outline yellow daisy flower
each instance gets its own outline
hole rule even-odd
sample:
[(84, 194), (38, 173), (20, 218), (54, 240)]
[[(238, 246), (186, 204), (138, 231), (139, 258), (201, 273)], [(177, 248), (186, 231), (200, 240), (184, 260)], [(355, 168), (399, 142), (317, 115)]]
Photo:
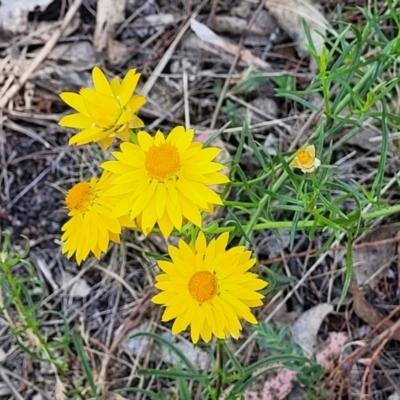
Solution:
[(296, 157), (292, 160), (291, 164), (296, 168), (301, 169), (303, 173), (310, 173), (312, 172), (321, 165), (321, 161), (315, 157), (315, 149), (314, 145), (310, 145), (305, 149), (301, 149), (297, 150)]
[(129, 141), (129, 129), (140, 128), (144, 126), (144, 122), (135, 115), (141, 106), (147, 101), (143, 95), (134, 94), (140, 75), (135, 69), (129, 70), (121, 83), (118, 77), (115, 77), (109, 82), (103, 72), (96, 66), (92, 72), (94, 88), (82, 88), (79, 93), (67, 92), (60, 93), (61, 100), (77, 111), (77, 113), (65, 116), (58, 122), (60, 126), (83, 129), (69, 140), (70, 145), (74, 144), (81, 145), (91, 142), (99, 141), (102, 148), (107, 149), (117, 136), (124, 141)]
[(128, 143), (121, 143), (121, 152), (112, 153), (118, 161), (106, 161), (100, 166), (104, 169), (119, 175), (113, 182), (113, 188), (107, 191), (105, 195), (118, 196), (120, 200), (115, 209), (115, 216), (129, 215), (130, 219), (136, 219), (137, 224), (146, 235), (150, 233), (156, 222), (165, 238), (171, 234), (173, 228), (181, 229), (183, 218), (200, 227), (202, 222), (201, 210), (208, 211), (213, 211), (213, 204), (222, 205), (222, 201), (219, 195), (208, 186), (229, 182), (228, 178), (218, 171), (224, 169), (224, 165), (211, 161), (222, 151), (217, 148), (202, 148), (201, 142), (193, 142), (194, 130), (185, 131), (184, 126), (178, 126), (172, 130), (166, 138), (159, 130), (153, 138), (146, 131), (140, 131), (137, 136), (138, 144)]
[(256, 261), (251, 255), (251, 251), (246, 251), (244, 246), (239, 246), (226, 250), (229, 234), (225, 233), (214, 239), (207, 246), (204, 234), (200, 232), (193, 249), (182, 240), (178, 242), (178, 247), (169, 246), (168, 250), (172, 261), (158, 261), (158, 265), (163, 272), (156, 277), (157, 282), (154, 286), (162, 292), (153, 297), (152, 302), (166, 307), (162, 317), (163, 322), (175, 319), (172, 328), (172, 334), (179, 334), (190, 326), (192, 343), (197, 343), (200, 337), (206, 342), (210, 341), (212, 335), (222, 339), (230, 335), (237, 339), (242, 328), (240, 318), (257, 325), (257, 320), (252, 313), (250, 308), (261, 306), (264, 296), (258, 291), (266, 287), (268, 283), (249, 271)]
[(68, 191), (65, 200), (66, 206), (69, 210), (68, 216), (71, 218), (62, 226), (63, 235), (61, 239), (64, 243), (62, 250), (63, 254), (67, 253), (69, 259), (75, 252), (78, 265), (88, 257), (90, 251), (95, 255), (97, 259), (100, 259), (101, 253), (107, 251), (110, 240), (119, 244), (120, 240), (121, 227), (125, 226), (130, 227), (136, 226), (126, 217), (116, 218), (112, 216), (112, 210), (115, 203), (115, 199), (103, 196), (104, 191), (110, 187), (110, 183), (115, 176), (105, 171), (99, 179), (93, 177), (90, 182), (83, 181), (76, 184)]

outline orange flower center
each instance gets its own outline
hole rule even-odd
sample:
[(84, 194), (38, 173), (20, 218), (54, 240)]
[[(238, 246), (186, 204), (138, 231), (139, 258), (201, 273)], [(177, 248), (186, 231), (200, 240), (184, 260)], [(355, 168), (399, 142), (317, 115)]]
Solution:
[(149, 174), (154, 178), (161, 180), (165, 180), (169, 179), (175, 175), (178, 171), (181, 165), (180, 162), (180, 158), (178, 150), (176, 147), (168, 143), (164, 143), (159, 146), (154, 146), (149, 149), (147, 153), (145, 162), (145, 166)]
[(188, 286), (191, 296), (197, 301), (201, 303), (212, 299), (216, 295), (218, 286), (217, 281), (215, 275), (208, 271), (201, 271), (197, 272), (190, 278)]
[(66, 205), (69, 210), (73, 211), (86, 212), (93, 203), (95, 196), (94, 190), (91, 185), (87, 182), (80, 182), (71, 188), (68, 192), (65, 199)]
[(312, 164), (314, 160), (313, 159), (312, 155), (308, 152), (304, 150), (298, 150), (297, 155), (300, 164), (307, 165)]

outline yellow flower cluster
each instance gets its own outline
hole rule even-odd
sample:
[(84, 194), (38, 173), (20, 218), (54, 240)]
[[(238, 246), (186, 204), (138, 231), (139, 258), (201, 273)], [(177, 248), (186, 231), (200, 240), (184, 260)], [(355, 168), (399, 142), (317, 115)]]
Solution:
[[(215, 206), (224, 205), (214, 185), (226, 184), (230, 180), (221, 172), (225, 166), (214, 161), (221, 151), (216, 147), (203, 148), (203, 144), (194, 140), (194, 130), (178, 126), (165, 135), (159, 130), (153, 137), (143, 129), (144, 123), (135, 115), (146, 102), (145, 97), (135, 92), (140, 75), (132, 68), (121, 81), (116, 77), (109, 81), (99, 67), (92, 70), (93, 88), (82, 88), (79, 93), (64, 92), (59, 95), (64, 102), (77, 111), (73, 114), (64, 116), (58, 124), (81, 130), (69, 139), (69, 145), (81, 145), (97, 141), (103, 149), (108, 148), (116, 138), (121, 140), (119, 151), (112, 151), (113, 159), (101, 163), (102, 177), (76, 183), (67, 193), (65, 200), (69, 219), (62, 228), (63, 253), (69, 258), (75, 255), (78, 265), (92, 253), (98, 259), (107, 251), (110, 240), (119, 244), (122, 228), (135, 228), (147, 235), (157, 226), (165, 239), (170, 236), (174, 228), (180, 232), (184, 223), (190, 223), (201, 229), (203, 214), (212, 211)], [(263, 295), (258, 291), (268, 286), (266, 282), (250, 271), (256, 261), (242, 245), (227, 249), (229, 236), (226, 232), (208, 243), (201, 230), (192, 246), (180, 239), (178, 247), (169, 246), (168, 251), (172, 261), (159, 261), (159, 266), (162, 271), (156, 278), (156, 287), (161, 291), (153, 299), (154, 303), (165, 306), (162, 321), (175, 320), (172, 329), (173, 334), (178, 334), (190, 326), (192, 339), (195, 344), (201, 338), (207, 342), (214, 336), (218, 338), (233, 337), (237, 339), (242, 328), (241, 318), (256, 325), (257, 321), (250, 309), (262, 305)]]

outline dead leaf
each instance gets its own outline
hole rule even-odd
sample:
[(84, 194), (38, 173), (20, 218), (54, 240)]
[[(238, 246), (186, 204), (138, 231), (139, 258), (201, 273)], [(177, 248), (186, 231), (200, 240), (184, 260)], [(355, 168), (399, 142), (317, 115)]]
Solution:
[(34, 256), (36, 266), (42, 273), (44, 277), (51, 286), (52, 286), (53, 290), (55, 290), (59, 287), (55, 281), (54, 282), (53, 276), (51, 271), (54, 266), (56, 261), (54, 260), (51, 265), (48, 265), (43, 258), (37, 255)]
[[(52, 22), (46, 21), (41, 21), (33, 33), (33, 38), (40, 41), (44, 42), (48, 41), (54, 32), (59, 26), (59, 21)], [(63, 33), (63, 37), (67, 37), (75, 32), (81, 25), (81, 20), (78, 12), (73, 18), (66, 28)]]
[(73, 64), (76, 70), (83, 68), (90, 68), (98, 63), (98, 59), (91, 43), (88, 41), (83, 40), (78, 42), (57, 44), (47, 57), (48, 60), (54, 60), (59, 62), (57, 63), (68, 64)]
[[(295, 42), (297, 51), (301, 57), (310, 55), (307, 47), (308, 41), (303, 26), (303, 20), (307, 23), (314, 46), (318, 54), (321, 53), (324, 42), (324, 37), (329, 26), (328, 22), (318, 7), (309, 0), (265, 0), (265, 6), (276, 19), (280, 25)], [(315, 61), (311, 58), (310, 64), (310, 68), (314, 73), (317, 68)]]
[(67, 289), (72, 297), (81, 298), (87, 297), (91, 290), (91, 288), (84, 279), (80, 278), (76, 279), (75, 276), (67, 272), (63, 271), (60, 276), (59, 275), (56, 279), (61, 287), (62, 286), (67, 285), (72, 279), (75, 282)]
[[(373, 246), (358, 247), (354, 249), (353, 259), (354, 269), (354, 275), (359, 286), (364, 284), (369, 279), (369, 285), (372, 289), (386, 271), (390, 263), (397, 254), (397, 242), (389, 242), (387, 243), (379, 243), (379, 245)], [(396, 237), (400, 229), (400, 223), (395, 223), (377, 227), (366, 234), (363, 240), (363, 243), (374, 242)], [(386, 268), (381, 268), (385, 266), (386, 264)]]
[[(210, 28), (193, 18), (190, 25), (191, 28), (203, 43), (203, 44), (215, 46), (218, 50), (223, 50), (235, 56), (239, 50), (242, 58), (241, 59), (250, 65), (256, 65), (264, 70), (271, 71), (272, 67), (266, 62), (257, 57), (253, 56), (248, 50), (243, 49), (239, 49), (237, 45), (232, 44), (214, 33)], [(209, 46), (203, 46), (200, 41), (199, 46), (203, 48), (209, 48)]]
[(57, 374), (56, 376), (56, 383), (55, 394), (56, 400), (67, 400), (67, 395), (66, 397), (67, 389), (64, 384), (61, 380)]
[(101, 53), (110, 51), (106, 48), (110, 42), (109, 39), (113, 39), (113, 36), (117, 28), (125, 19), (125, 0), (116, 1), (114, 0), (97, 0), (96, 25), (94, 35), (94, 48), (97, 53)]
[(317, 346), (317, 334), (320, 327), (327, 314), (329, 314), (333, 309), (333, 305), (326, 303), (321, 303), (306, 311), (301, 315), (291, 328), (292, 337), (294, 342), (300, 345), (306, 355), (310, 356), (314, 354)]
[[(236, 35), (241, 35), (246, 29), (249, 22), (245, 19), (233, 16), (215, 16), (210, 22), (210, 27), (217, 32), (225, 32)], [(261, 10), (257, 15), (256, 19), (247, 32), (247, 34), (261, 36), (266, 37), (270, 35), (274, 31), (276, 27), (276, 23), (274, 20), (266, 10)]]
[(87, 284), (86, 280), (82, 279), (78, 279), (72, 286), (70, 292), (70, 293), (72, 297), (81, 298), (87, 297), (91, 291), (91, 287)]
[(106, 391), (104, 394), (104, 400), (129, 400), (125, 397), (124, 397), (117, 393), (112, 391)]
[[(382, 132), (380, 128), (372, 126), (364, 128), (354, 136), (345, 142), (347, 143), (356, 146), (368, 151), (371, 151), (380, 153), (381, 149), (382, 136)], [(392, 138), (390, 138), (388, 144), (388, 150), (395, 153), (396, 149)], [(340, 137), (344, 136), (350, 132), (350, 129), (345, 129), (340, 133)]]
[(3, 349), (1, 347), (0, 350), (0, 363), (2, 363), (6, 361), (7, 356)]
[(177, 18), (177, 15), (171, 14), (165, 14), (159, 13), (161, 14), (153, 14), (145, 16), (144, 19), (147, 22), (153, 27), (159, 25), (166, 25), (171, 24), (175, 22)]
[(247, 21), (244, 19), (232, 16), (215, 16), (210, 22), (210, 27), (217, 32), (225, 32), (233, 34), (238, 35), (242, 34), (245, 29), (247, 25)]
[[(353, 278), (350, 285), (349, 290), (353, 297), (353, 309), (356, 315), (361, 319), (372, 327), (374, 327), (381, 323), (384, 318), (372, 305), (368, 303), (361, 292), (355, 279)], [(385, 321), (379, 330), (380, 332), (390, 327), (394, 323), (390, 321)], [(392, 340), (393, 339), (400, 341), (400, 329), (397, 329), (392, 336)]]
[(132, 56), (133, 51), (138, 47), (138, 43), (136, 39), (128, 39), (122, 42), (113, 39), (109, 36), (108, 41), (107, 49), (108, 53), (108, 61), (113, 65), (118, 65), (125, 64)]

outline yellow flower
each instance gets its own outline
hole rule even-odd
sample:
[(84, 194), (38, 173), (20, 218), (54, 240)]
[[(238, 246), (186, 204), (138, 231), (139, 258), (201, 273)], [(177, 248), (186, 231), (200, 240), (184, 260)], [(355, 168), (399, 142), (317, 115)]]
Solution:
[(107, 149), (117, 136), (124, 141), (129, 141), (129, 129), (140, 128), (144, 126), (143, 122), (135, 114), (146, 101), (145, 96), (134, 94), (140, 75), (135, 69), (129, 70), (121, 83), (118, 77), (115, 77), (109, 82), (103, 72), (96, 66), (92, 72), (94, 88), (82, 88), (79, 94), (71, 92), (64, 92), (60, 94), (61, 99), (67, 104), (77, 111), (77, 113), (65, 116), (58, 122), (60, 126), (83, 129), (69, 140), (70, 145), (75, 144), (82, 145), (91, 142), (99, 141), (102, 148)]
[(157, 276), (155, 287), (162, 291), (152, 298), (152, 302), (166, 307), (162, 317), (162, 321), (169, 321), (175, 319), (172, 328), (172, 333), (176, 335), (185, 330), (190, 324), (191, 330), (191, 338), (194, 343), (198, 342), (200, 336), (205, 342), (209, 342), (212, 335), (222, 339), (230, 335), (237, 339), (242, 328), (240, 318), (257, 325), (257, 320), (249, 308), (261, 306), (263, 295), (257, 292), (266, 287), (268, 283), (249, 271), (256, 261), (251, 255), (251, 251), (246, 251), (244, 246), (239, 246), (226, 250), (229, 234), (225, 233), (214, 239), (207, 246), (204, 234), (200, 232), (193, 249), (182, 240), (178, 242), (178, 247), (169, 246), (168, 250), (172, 261), (158, 261), (158, 265), (163, 272)]
[(65, 200), (66, 206), (69, 210), (68, 216), (71, 218), (62, 226), (63, 234), (61, 240), (65, 242), (62, 249), (62, 253), (67, 253), (68, 259), (76, 252), (76, 259), (79, 264), (88, 257), (90, 251), (99, 259), (102, 251), (106, 253), (110, 240), (119, 244), (120, 240), (121, 227), (124, 226), (134, 227), (134, 225), (126, 216), (118, 219), (112, 216), (112, 211), (115, 201), (113, 198), (103, 196), (104, 191), (110, 187), (110, 183), (115, 176), (105, 171), (99, 179), (93, 177), (90, 182), (83, 181), (76, 184), (68, 191)]
[(222, 151), (217, 148), (209, 148), (203, 149), (201, 142), (192, 142), (194, 134), (193, 129), (186, 131), (181, 125), (172, 130), (166, 138), (159, 130), (153, 139), (146, 131), (140, 131), (137, 136), (138, 144), (128, 143), (121, 143), (121, 152), (114, 152), (117, 161), (106, 161), (100, 166), (104, 169), (119, 175), (113, 182), (114, 187), (107, 191), (105, 195), (118, 196), (120, 200), (115, 209), (115, 216), (128, 215), (132, 219), (136, 219), (137, 224), (146, 235), (150, 233), (156, 222), (165, 238), (171, 234), (173, 227), (180, 230), (184, 218), (200, 227), (202, 222), (201, 210), (212, 211), (214, 204), (221, 205), (222, 201), (219, 195), (207, 186), (229, 182), (228, 178), (218, 171), (224, 169), (224, 165), (211, 161)]
[(312, 172), (321, 165), (321, 161), (315, 157), (315, 149), (314, 145), (309, 145), (305, 150), (301, 149), (297, 150), (296, 156), (293, 160), (291, 164), (296, 168), (301, 169), (303, 173), (310, 173)]

